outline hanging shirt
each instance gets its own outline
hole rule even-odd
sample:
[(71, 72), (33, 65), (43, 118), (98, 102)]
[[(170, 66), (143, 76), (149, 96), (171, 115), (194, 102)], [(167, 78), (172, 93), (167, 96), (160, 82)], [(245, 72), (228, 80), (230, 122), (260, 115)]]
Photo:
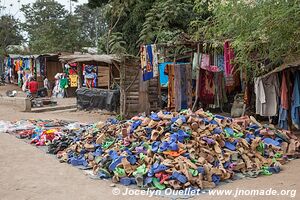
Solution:
[(262, 116), (275, 116), (277, 115), (278, 105), (279, 87), (279, 82), (277, 74), (273, 74), (265, 78), (256, 78), (255, 80), (255, 84), (256, 104), (256, 114), (258, 114)]

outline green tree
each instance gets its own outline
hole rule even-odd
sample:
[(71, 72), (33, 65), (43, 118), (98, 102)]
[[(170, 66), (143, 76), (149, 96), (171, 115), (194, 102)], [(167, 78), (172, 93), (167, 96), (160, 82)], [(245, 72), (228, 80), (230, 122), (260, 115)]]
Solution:
[[(191, 23), (194, 28), (194, 38), (197, 39), (202, 37), (209, 40), (222, 41), (229, 39), (233, 45), (236, 53), (236, 57), (235, 61), (239, 66), (247, 69), (250, 75), (258, 75), (277, 66), (281, 62), (285, 60), (289, 60), (299, 55), (300, 39), (300, 0), (294, 0), (281, 1), (275, 0), (249, 0), (245, 1), (229, 0), (218, 0), (214, 1), (210, 0), (198, 0), (195, 6), (196, 11), (200, 15), (208, 11), (213, 15), (203, 21), (194, 21)], [(205, 2), (208, 9), (204, 10), (200, 9)]]
[(51, 0), (38, 0), (32, 4), (23, 5), (21, 9), (24, 14), (26, 20), (23, 25), (24, 29), (28, 34), (28, 40), (29, 46), (32, 52), (36, 53), (59, 52), (60, 51), (66, 50), (66, 45), (63, 41), (65, 40), (65, 32), (67, 28), (65, 19), (68, 13), (64, 6), (55, 1)]
[[(106, 52), (111, 52), (109, 49), (109, 44), (116, 43), (114, 46), (123, 47), (121, 48), (116, 48), (123, 51), (125, 49), (127, 53), (135, 54), (138, 52), (139, 46), (144, 43), (163, 42), (173, 40), (177, 40), (179, 35), (183, 33), (187, 33), (189, 28), (189, 24), (194, 14), (193, 10), (194, 2), (193, 0), (146, 0), (142, 1), (136, 0), (89, 0), (89, 5), (92, 7), (101, 7), (106, 9), (106, 22), (108, 25), (108, 33), (101, 38), (102, 47), (106, 47)], [(118, 36), (116, 41), (115, 37), (112, 39), (111, 35)]]
[(0, 40), (1, 42), (0, 47), (1, 55), (4, 53), (6, 53), (6, 48), (10, 45), (21, 45), (23, 38), (21, 34), (21, 30), (19, 24), (19, 22), (11, 16), (9, 15), (2, 15), (0, 19)]

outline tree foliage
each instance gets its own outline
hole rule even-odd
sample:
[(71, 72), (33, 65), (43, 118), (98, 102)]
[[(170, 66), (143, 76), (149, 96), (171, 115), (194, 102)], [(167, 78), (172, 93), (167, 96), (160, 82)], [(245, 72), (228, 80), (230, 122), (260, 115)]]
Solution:
[(21, 30), (19, 24), (19, 22), (11, 16), (9, 15), (2, 15), (0, 19), (0, 42), (1, 40), (0, 48), (1, 54), (6, 53), (6, 48), (10, 45), (21, 45), (23, 38), (21, 34)]
[(38, 0), (32, 4), (23, 5), (21, 10), (24, 14), (26, 20), (23, 26), (28, 35), (28, 41), (30, 49), (34, 53), (60, 52), (65, 51), (71, 52), (76, 51), (81, 51), (83, 47), (90, 47), (96, 46), (98, 36), (96, 33), (103, 34), (106, 25), (102, 23), (105, 20), (101, 20), (102, 15), (99, 9), (91, 9), (86, 5), (81, 5), (75, 8), (74, 14), (70, 14), (64, 7), (56, 1), (50, 0)]
[(226, 1), (222, 0), (211, 1), (207, 0), (197, 2), (195, 7), (198, 14), (203, 14), (203, 9), (199, 9), (205, 2), (211, 15), (205, 20), (200, 22), (195, 20), (191, 23), (195, 29), (196, 26), (198, 30), (194, 32), (195, 39), (202, 37), (207, 39), (221, 41), (228, 39), (232, 41), (236, 54), (236, 58), (235, 62), (241, 67), (245, 67), (252, 73), (258, 74), (266, 69), (260, 66), (278, 66), (278, 61), (285, 59), (289, 59), (295, 55), (299, 55), (300, 25), (300, 0), (288, 0), (284, 1), (276, 0), (249, 0), (245, 1), (229, 0)]

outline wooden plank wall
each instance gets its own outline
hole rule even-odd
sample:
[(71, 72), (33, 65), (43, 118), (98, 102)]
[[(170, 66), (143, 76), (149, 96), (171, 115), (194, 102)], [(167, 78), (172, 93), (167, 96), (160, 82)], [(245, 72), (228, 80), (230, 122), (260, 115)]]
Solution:
[(99, 66), (98, 69), (98, 87), (102, 88), (109, 89), (110, 81), (110, 68), (106, 66), (105, 67)]
[(139, 72), (139, 69), (136, 67), (126, 67), (125, 70), (125, 75), (124, 86), (125, 90), (127, 88), (132, 84), (130, 88), (125, 92), (126, 98), (125, 97), (126, 113), (124, 114), (134, 114), (139, 113), (139, 89), (139, 77), (136, 77)]
[(160, 79), (157, 77), (152, 79), (148, 81), (143, 81), (142, 77), (142, 73), (139, 67), (126, 67), (125, 84), (125, 88), (128, 88), (129, 85), (132, 84), (130, 88), (126, 92), (126, 114), (133, 114), (142, 113), (144, 112), (148, 114), (152, 111), (156, 111), (160, 109), (160, 93), (159, 91), (160, 89), (158, 80)]

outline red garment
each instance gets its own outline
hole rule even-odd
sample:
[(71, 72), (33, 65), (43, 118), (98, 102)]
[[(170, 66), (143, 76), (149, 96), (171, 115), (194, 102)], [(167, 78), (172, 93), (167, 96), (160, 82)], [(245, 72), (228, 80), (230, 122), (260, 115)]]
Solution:
[(288, 110), (289, 107), (288, 102), (288, 89), (287, 85), (286, 80), (285, 72), (283, 72), (282, 80), (281, 89), (281, 105), (283, 109)]
[(29, 81), (28, 88), (31, 93), (37, 93), (38, 89), (38, 82), (36, 81), (31, 81), (30, 83)]
[(225, 74), (226, 78), (227, 76), (231, 76), (233, 72), (233, 67), (232, 62), (234, 59), (234, 51), (232, 47), (230, 47), (230, 45), (229, 41), (225, 41), (224, 46), (224, 59), (225, 67), (224, 65)]
[(204, 103), (205, 104), (213, 104), (214, 102), (215, 89), (214, 78), (214, 73), (206, 70), (200, 69), (199, 85), (198, 95), (200, 102)]

